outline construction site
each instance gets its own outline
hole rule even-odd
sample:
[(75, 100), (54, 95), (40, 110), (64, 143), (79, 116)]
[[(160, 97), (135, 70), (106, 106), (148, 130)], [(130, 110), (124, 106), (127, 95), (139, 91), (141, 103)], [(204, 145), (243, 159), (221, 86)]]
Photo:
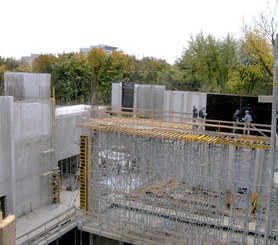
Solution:
[[(247, 133), (243, 134), (244, 123), (239, 122), (236, 126), (229, 120), (208, 119), (192, 121), (192, 106), (205, 106), (210, 111), (209, 95), (203, 93), (179, 91), (166, 91), (164, 86), (136, 85), (124, 91), (124, 84), (112, 84), (112, 106), (89, 106), (55, 108), (55, 98), (50, 96), (50, 80), (45, 73), (40, 75), (8, 73), (5, 78), (5, 89), (7, 96), (0, 97), (2, 107), (0, 111), (1, 125), (1, 145), (0, 167), (7, 170), (0, 179), (0, 197), (5, 196), (6, 214), (10, 212), (15, 214), (17, 223), (16, 244), (147, 244), (151, 245), (168, 244), (210, 245), (219, 244), (278, 244), (277, 234), (278, 230), (278, 186), (276, 142), (276, 124), (253, 123), (246, 128)], [(41, 214), (49, 217), (39, 224), (38, 220), (28, 228), (26, 218), (31, 212), (35, 220), (41, 212), (35, 210), (48, 206)], [(19, 94), (15, 91), (31, 86), (33, 78), (39, 86), (29, 97), (27, 93)], [(75, 234), (70, 243), (63, 240), (73, 229)], [(70, 200), (66, 206), (63, 200), (66, 193)], [(275, 104), (273, 114), (277, 116), (277, 109)], [(11, 142), (5, 147), (4, 140)], [(10, 129), (14, 123), (15, 133)]]

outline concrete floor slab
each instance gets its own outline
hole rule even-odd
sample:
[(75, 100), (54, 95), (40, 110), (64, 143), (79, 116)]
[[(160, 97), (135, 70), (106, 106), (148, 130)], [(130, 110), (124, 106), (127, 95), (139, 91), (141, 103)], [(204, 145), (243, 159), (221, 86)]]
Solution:
[(20, 216), (22, 217), (17, 218), (16, 223), (16, 236), (17, 238), (33, 230), (48, 221), (63, 213), (65, 211), (74, 205), (79, 208), (79, 190), (77, 190), (73, 192), (65, 190), (61, 192), (61, 197), (60, 195), (61, 203), (58, 205), (49, 205), (32, 211), (26, 215)]

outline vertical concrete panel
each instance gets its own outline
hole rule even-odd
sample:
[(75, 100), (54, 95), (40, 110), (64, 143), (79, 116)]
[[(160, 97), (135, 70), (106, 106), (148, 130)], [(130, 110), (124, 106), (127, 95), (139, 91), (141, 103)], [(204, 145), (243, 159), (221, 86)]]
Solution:
[(139, 85), (137, 84), (135, 84), (134, 89), (134, 108), (138, 108), (138, 101), (137, 103), (138, 99), (138, 89)]
[(15, 120), (10, 132), (14, 132), (15, 137), (14, 142), (14, 148), (12, 151), (14, 154), (14, 170), (16, 182), (16, 190), (12, 191), (18, 195), (20, 202), (16, 202), (16, 215), (19, 216), (49, 203), (49, 188), (50, 180), (42, 181), (41, 170), (47, 171), (51, 171), (51, 165), (56, 164), (49, 159), (43, 159), (42, 152), (51, 148), (52, 124), (52, 101), (50, 97), (50, 74), (14, 73), (4, 73), (5, 94), (14, 96), (15, 101), (13, 115)]
[(40, 102), (29, 103), (19, 102), (15, 103), (15, 134), (16, 140), (23, 140), (35, 137), (42, 136), (46, 136), (51, 134), (51, 127), (50, 129), (52, 113), (51, 108), (50, 101), (47, 103), (43, 102), (39, 103)]
[(18, 73), (19, 74), (15, 75), (17, 73), (6, 72), (4, 74), (4, 94), (7, 96), (12, 96), (14, 97), (14, 101), (21, 101), (25, 99), (24, 86), (23, 82), (24, 80), (24, 74), (22, 73)]
[[(202, 107), (202, 106), (206, 106), (206, 100), (207, 96), (206, 93), (193, 92), (183, 91), (165, 91), (164, 96), (164, 111), (168, 111), (177, 112), (174, 114), (178, 117), (191, 117), (192, 115), (192, 110), (194, 104), (198, 109)], [(169, 120), (169, 114), (165, 113), (164, 116), (164, 120)], [(180, 122), (183, 120), (181, 119), (176, 118), (175, 121)]]
[(14, 96), (15, 101), (21, 101), (43, 99), (48, 99), (50, 96), (50, 74), (25, 73), (4, 72), (5, 90), (5, 95)]
[(135, 86), (135, 92), (134, 101), (135, 99), (134, 108), (139, 109), (139, 113), (142, 114), (148, 114), (151, 112), (148, 110), (156, 110), (160, 111), (163, 110), (165, 86), (155, 85), (144, 85), (140, 84), (140, 85)]
[(154, 86), (153, 94), (152, 96), (154, 100), (153, 105), (153, 109), (156, 110), (162, 111), (163, 109), (164, 101), (164, 97), (165, 87), (163, 86)]
[(111, 102), (112, 110), (113, 110), (117, 111), (119, 107), (122, 107), (122, 83), (112, 83), (112, 97)]
[(170, 105), (170, 103), (171, 91), (169, 91), (165, 90), (164, 93), (164, 101), (163, 110), (165, 111), (169, 111)]
[(9, 96), (0, 97), (0, 196), (6, 196), (6, 209), (7, 213), (15, 213), (15, 204), (16, 200), (15, 185), (15, 169), (14, 146), (14, 133), (13, 128), (14, 122), (13, 111), (14, 107), (13, 97)]

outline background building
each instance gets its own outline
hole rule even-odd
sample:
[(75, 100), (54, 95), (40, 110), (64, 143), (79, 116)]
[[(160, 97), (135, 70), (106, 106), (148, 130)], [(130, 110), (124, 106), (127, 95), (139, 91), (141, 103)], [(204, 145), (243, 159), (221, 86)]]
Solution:
[(84, 53), (85, 56), (87, 56), (90, 51), (95, 48), (99, 48), (103, 49), (106, 53), (106, 54), (110, 55), (114, 50), (117, 50), (117, 47), (110, 46), (106, 45), (98, 44), (100, 45), (92, 45), (88, 48), (80, 48), (80, 51)]

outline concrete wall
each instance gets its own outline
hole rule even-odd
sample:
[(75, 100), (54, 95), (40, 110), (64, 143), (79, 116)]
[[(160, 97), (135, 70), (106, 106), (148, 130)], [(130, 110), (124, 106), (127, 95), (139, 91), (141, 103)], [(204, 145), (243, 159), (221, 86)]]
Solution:
[(15, 176), (15, 167), (14, 144), (14, 130), (13, 132), (14, 118), (13, 110), (14, 106), (13, 97), (9, 96), (2, 96), (0, 99), (0, 197), (5, 195), (6, 202), (5, 200), (6, 215), (11, 212), (11, 213), (15, 213), (16, 199), (15, 185), (16, 181)]
[(13, 192), (17, 199), (15, 211), (16, 216), (20, 216), (49, 203), (50, 199), (50, 174), (42, 176), (42, 174), (50, 171), (52, 163), (50, 155), (43, 154), (44, 151), (51, 149), (53, 142), (51, 144), (52, 128), (52, 101), (50, 97), (50, 74), (17, 73), (4, 73), (5, 94), (14, 96), (15, 103), (11, 108), (14, 120), (14, 124), (10, 124), (10, 130), (14, 135), (14, 148), (10, 150), (10, 154), (14, 154), (14, 162), (10, 162), (15, 169), (15, 180), (16, 191)]
[(113, 83), (112, 86), (112, 97), (111, 102), (112, 110), (113, 110), (117, 111), (119, 107), (122, 107), (122, 83)]
[[(157, 85), (156, 85), (135, 84), (134, 95), (134, 108), (156, 110), (163, 110), (165, 86)], [(144, 113), (144, 110), (142, 110), (142, 113)]]
[[(162, 114), (164, 103), (164, 98), (165, 86), (157, 85), (135, 84), (134, 91), (134, 96), (133, 107), (137, 109), (136, 113), (137, 112), (143, 115), (147, 116), (151, 114), (152, 117), (159, 119)], [(112, 83), (112, 100), (111, 105), (113, 110), (117, 111), (122, 105), (122, 83)], [(156, 111), (155, 113), (152, 111)]]
[[(178, 113), (174, 115), (178, 117), (173, 120), (178, 122), (182, 119), (177, 118), (180, 117), (192, 117), (192, 112), (193, 106), (196, 106), (198, 110), (202, 107), (206, 107), (206, 103), (207, 95), (206, 93), (197, 92), (181, 91), (165, 91), (164, 96), (164, 111), (168, 111), (181, 112), (180, 114)], [(168, 116), (168, 115), (164, 113), (164, 119), (167, 120)]]
[[(175, 115), (178, 117), (192, 117), (192, 112), (193, 106), (196, 106), (198, 110), (202, 107), (206, 107), (207, 93), (184, 91), (166, 91), (164, 86), (159, 85), (155, 85), (135, 84), (134, 93), (134, 108), (139, 109), (139, 113), (144, 114), (149, 114), (148, 110), (180, 112)], [(122, 83), (112, 83), (112, 101), (111, 106), (115, 108), (115, 109), (122, 106)], [(169, 114), (164, 112), (164, 120), (168, 120)], [(179, 121), (182, 119), (175, 118), (175, 121)]]
[(35, 209), (50, 204), (50, 190), (51, 167), (56, 165), (57, 161), (79, 154), (79, 149), (78, 142), (81, 129), (76, 126), (87, 113), (86, 106), (81, 105), (62, 108), (57, 108), (56, 133), (55, 139), (52, 125), (53, 107), (52, 101), (50, 97), (50, 74), (14, 73), (4, 73), (5, 93), (12, 96), (0, 97), (0, 196), (6, 196), (6, 201), (7, 213), (11, 212), (19, 216), (26, 214)]
[(57, 161), (76, 155), (78, 155), (80, 151), (78, 143), (80, 140), (80, 136), (81, 128), (78, 128), (76, 125), (82, 121), (82, 117), (86, 117), (89, 111), (87, 110), (89, 106), (80, 105), (76, 106), (63, 107), (56, 109), (56, 124), (57, 132), (56, 136), (57, 148)]
[(5, 95), (14, 96), (14, 101), (29, 101), (43, 99), (50, 99), (50, 80), (51, 76), (50, 74), (28, 73), (24, 73), (4, 72), (4, 82), (5, 80), (4, 87)]

